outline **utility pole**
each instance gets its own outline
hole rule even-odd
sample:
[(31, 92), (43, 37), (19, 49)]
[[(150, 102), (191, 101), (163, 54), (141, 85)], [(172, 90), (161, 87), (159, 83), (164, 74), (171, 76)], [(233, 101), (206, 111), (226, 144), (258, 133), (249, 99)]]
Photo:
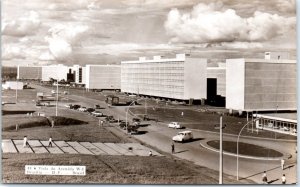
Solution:
[(220, 131), (220, 138), (219, 153), (219, 184), (223, 184), (223, 137), (222, 133), (223, 129), (227, 126), (225, 124), (223, 127), (222, 122), (222, 116), (220, 116), (220, 122), (219, 127), (215, 127), (215, 129), (219, 129)]
[(56, 96), (56, 116), (58, 116), (58, 81), (57, 79), (57, 83)]

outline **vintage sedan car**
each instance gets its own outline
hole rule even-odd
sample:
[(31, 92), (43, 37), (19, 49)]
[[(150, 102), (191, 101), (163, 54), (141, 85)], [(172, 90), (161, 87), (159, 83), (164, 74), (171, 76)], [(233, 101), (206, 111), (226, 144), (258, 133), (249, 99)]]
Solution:
[(177, 122), (172, 122), (168, 124), (168, 127), (171, 128), (180, 129), (184, 127)]

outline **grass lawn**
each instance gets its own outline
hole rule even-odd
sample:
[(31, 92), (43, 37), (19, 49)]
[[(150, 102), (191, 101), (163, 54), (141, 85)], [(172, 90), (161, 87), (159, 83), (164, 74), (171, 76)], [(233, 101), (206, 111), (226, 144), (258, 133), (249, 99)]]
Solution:
[[(240, 142), (239, 143), (239, 154), (244, 155), (260, 157), (282, 157), (283, 155), (283, 154), (275, 150), (268, 148), (251, 144)], [(223, 141), (223, 150), (227, 152), (234, 153), (236, 154), (237, 152), (237, 144), (236, 142), (228, 141)], [(208, 145), (214, 148), (219, 149), (219, 144), (220, 144), (218, 140), (214, 140), (216, 141), (211, 141), (207, 142)]]
[[(2, 156), (4, 160), (2, 167), (3, 170), (2, 175), (4, 183), (91, 183), (114, 184), (218, 184), (218, 172), (204, 167), (197, 166), (189, 162), (178, 160), (168, 157), (150, 157), (128, 156), (107, 156), (73, 155), (63, 154), (65, 155), (45, 154), (3, 154)], [(86, 176), (46, 176), (24, 175), (24, 169), (25, 165), (77, 165), (86, 166)], [(232, 184), (236, 183), (236, 179), (232, 176), (224, 175), (224, 184)], [(245, 179), (242, 183), (253, 183), (253, 182)]]
[[(178, 109), (160, 108), (156, 108), (154, 111), (152, 108), (147, 110), (147, 113), (150, 118), (158, 119), (158, 120), (163, 122), (168, 123), (175, 121), (182, 123), (187, 128), (204, 130), (217, 132), (220, 130), (215, 130), (214, 127), (215, 125), (219, 125), (220, 117), (218, 114), (210, 112), (201, 112), (193, 110), (187, 109)], [(247, 123), (245, 118), (232, 116), (228, 116), (224, 115), (223, 118), (223, 124), (226, 124), (226, 128), (222, 130), (225, 133), (238, 135), (243, 125)], [(251, 123), (249, 126), (250, 129), (248, 133), (246, 126), (241, 134), (245, 136), (250, 136), (270, 138), (274, 138), (275, 136), (274, 132), (268, 131), (259, 131), (258, 134), (255, 130), (255, 125), (253, 123), (254, 133), (251, 132)], [(277, 139), (289, 139), (296, 140), (297, 137), (289, 135), (277, 133), (276, 136)], [(145, 113), (145, 109), (141, 107), (137, 107), (129, 109), (134, 113), (140, 114)], [(183, 111), (185, 115), (181, 116), (181, 114)]]

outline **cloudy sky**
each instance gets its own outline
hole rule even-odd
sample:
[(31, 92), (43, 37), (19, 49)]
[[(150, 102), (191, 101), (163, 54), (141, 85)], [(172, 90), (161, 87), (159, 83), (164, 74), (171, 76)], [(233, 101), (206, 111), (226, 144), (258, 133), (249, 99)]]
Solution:
[(65, 63), (63, 64), (97, 64), (118, 63), (122, 60), (135, 59), (140, 56), (162, 55), (171, 57), (178, 53), (189, 53), (193, 55), (210, 59), (214, 61), (221, 61), (225, 58), (250, 57), (262, 57), (263, 51), (289, 51), (294, 59), (296, 46), (296, 5), (295, 0), (221, 0), (93, 0), (2, 0), (2, 65)]

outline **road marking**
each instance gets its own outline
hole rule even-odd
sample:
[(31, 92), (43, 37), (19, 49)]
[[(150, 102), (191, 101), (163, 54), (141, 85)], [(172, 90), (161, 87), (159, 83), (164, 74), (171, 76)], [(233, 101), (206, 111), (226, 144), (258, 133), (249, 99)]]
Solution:
[(17, 149), (18, 149), (19, 153), (33, 153), (32, 149), (27, 145), (26, 147), (23, 147), (23, 140), (13, 140), (14, 144), (15, 144)]
[(132, 155), (130, 156), (135, 155), (133, 153), (129, 151), (129, 150), (117, 145), (118, 144), (112, 143), (103, 143), (106, 145), (110, 147), (118, 152), (123, 155)]
[(99, 148), (107, 153), (107, 154), (112, 155), (121, 155), (121, 154), (108, 146), (103, 143), (93, 143), (93, 145), (97, 146)]
[(64, 153), (74, 154), (78, 154), (78, 152), (71, 147), (71, 146), (64, 141), (54, 141), (55, 144), (62, 149), (62, 151), (66, 152)]
[(79, 143), (90, 151), (92, 152), (96, 155), (107, 155), (107, 153), (97, 147), (91, 143), (89, 142), (79, 142)]
[(72, 149), (74, 149), (80, 153), (81, 154), (86, 154), (93, 155), (93, 153), (77, 142), (66, 142), (74, 148)]
[(32, 149), (33, 149), (34, 153), (49, 153), (46, 149), (41, 143), (39, 140), (29, 140), (28, 142)]
[(59, 146), (58, 148), (53, 142), (52, 147), (48, 147), (49, 142), (47, 141), (40, 141), (47, 149), (50, 153), (55, 154), (63, 154), (64, 153), (60, 148), (59, 150)]
[(18, 152), (15, 146), (12, 141), (13, 140), (2, 140), (2, 152), (5, 153), (16, 153)]

